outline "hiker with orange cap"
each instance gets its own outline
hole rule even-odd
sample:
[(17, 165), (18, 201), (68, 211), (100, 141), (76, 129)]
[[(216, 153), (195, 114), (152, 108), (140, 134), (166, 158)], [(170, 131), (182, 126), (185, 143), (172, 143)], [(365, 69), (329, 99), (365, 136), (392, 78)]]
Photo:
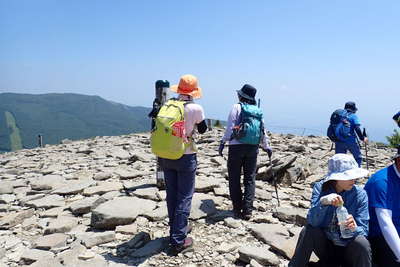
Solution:
[[(202, 97), (202, 91), (195, 76), (188, 74), (181, 77), (178, 85), (171, 86), (171, 90), (178, 94), (177, 102), (183, 102), (184, 111), (182, 120), (177, 122), (172, 135), (183, 137), (179, 140), (184, 140), (182, 154), (176, 157), (168, 155), (174, 155), (175, 151), (167, 151), (166, 154), (160, 154), (160, 164), (164, 173), (166, 188), (166, 197), (169, 220), (170, 232), (169, 242), (170, 246), (168, 252), (169, 255), (176, 255), (193, 249), (193, 239), (187, 236), (189, 230), (188, 223), (191, 207), (191, 203), (194, 192), (195, 184), (195, 177), (197, 166), (197, 162), (196, 149), (193, 137), (196, 130), (200, 133), (204, 133), (207, 129), (203, 108), (198, 104), (194, 103), (193, 100)], [(161, 146), (168, 142), (163, 141)], [(176, 108), (175, 104), (172, 105)]]
[[(273, 154), (264, 128), (263, 115), (262, 111), (256, 104), (255, 96), (257, 91), (252, 85), (245, 84), (241, 89), (237, 91), (239, 103), (233, 105), (228, 118), (225, 134), (220, 142), (219, 151), (221, 157), (226, 142), (229, 142), (228, 161), (227, 160), (228, 169), (230, 197), (232, 201), (234, 217), (248, 220), (251, 218), (255, 193), (255, 178), (259, 145), (261, 144), (262, 149), (267, 152), (269, 157)], [(240, 182), (242, 169), (244, 174), (243, 185), (244, 183), (244, 194), (242, 191)]]

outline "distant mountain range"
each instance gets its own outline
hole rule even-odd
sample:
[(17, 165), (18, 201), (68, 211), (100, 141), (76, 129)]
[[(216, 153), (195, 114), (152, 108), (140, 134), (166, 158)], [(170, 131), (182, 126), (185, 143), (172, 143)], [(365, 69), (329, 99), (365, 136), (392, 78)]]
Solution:
[(110, 136), (149, 131), (150, 127), (150, 121), (147, 115), (151, 109), (144, 107), (133, 107), (105, 100), (101, 97), (67, 93), (63, 94), (44, 94), (38, 95), (28, 94), (0, 93), (0, 152), (14, 151), (23, 148), (33, 148), (38, 146), (38, 135), (41, 134), (44, 144), (56, 144), (65, 139), (77, 140), (97, 136)]

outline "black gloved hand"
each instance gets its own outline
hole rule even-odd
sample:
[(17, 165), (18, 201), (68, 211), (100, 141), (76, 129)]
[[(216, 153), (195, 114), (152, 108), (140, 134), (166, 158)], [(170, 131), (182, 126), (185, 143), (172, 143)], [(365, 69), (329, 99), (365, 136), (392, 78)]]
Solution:
[(225, 144), (223, 141), (221, 141), (218, 149), (218, 152), (220, 156), (223, 156), (223, 154), (222, 154)]
[(272, 156), (272, 148), (270, 147), (266, 147), (268, 148), (262, 148), (264, 152), (265, 151), (270, 159)]

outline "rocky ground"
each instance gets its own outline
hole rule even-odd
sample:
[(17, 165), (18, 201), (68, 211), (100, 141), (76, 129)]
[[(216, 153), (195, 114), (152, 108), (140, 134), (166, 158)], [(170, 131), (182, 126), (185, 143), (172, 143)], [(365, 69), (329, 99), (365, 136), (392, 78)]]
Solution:
[[(228, 191), (226, 156), (220, 158), (217, 153), (218, 141), (223, 133), (221, 129), (215, 129), (198, 137), (198, 167), (195, 192), (190, 219), (194, 227), (191, 235), (195, 241), (195, 251), (173, 257), (167, 256), (168, 222), (164, 190), (159, 190), (155, 183), (155, 157), (150, 153), (149, 134), (136, 134), (114, 137), (100, 137), (79, 141), (64, 140), (62, 144), (4, 154), (0, 154), (0, 266), (30, 266), (51, 267), (94, 266), (98, 267), (133, 266), (286, 266), (295, 246), (298, 235), (305, 220), (313, 183), (323, 177), (327, 169), (327, 160), (332, 154), (330, 141), (325, 137), (270, 134), (274, 153), (271, 167), (266, 153), (260, 151), (258, 166), (254, 217), (249, 221), (233, 219)], [(373, 144), (369, 144), (369, 169), (373, 171), (389, 164), (394, 151), (384, 147), (380, 148)], [(270, 183), (274, 179), (279, 181), (279, 207), (274, 188)]]

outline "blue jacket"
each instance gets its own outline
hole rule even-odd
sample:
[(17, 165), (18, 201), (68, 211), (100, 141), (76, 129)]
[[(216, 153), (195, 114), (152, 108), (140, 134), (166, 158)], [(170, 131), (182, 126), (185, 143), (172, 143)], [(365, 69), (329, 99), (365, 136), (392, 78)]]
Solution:
[[(336, 217), (336, 207), (331, 205), (321, 205), (320, 200), (321, 197), (332, 193), (337, 193), (332, 189), (322, 192), (321, 192), (323, 180), (316, 183), (313, 189), (311, 201), (311, 207), (308, 212), (307, 219), (308, 224), (314, 227), (318, 227), (324, 229), (328, 239), (332, 240), (335, 244), (344, 246), (353, 239), (341, 239)], [(354, 218), (357, 224), (357, 227), (355, 232), (353, 238), (359, 235), (368, 236), (368, 223), (369, 219), (368, 204), (368, 199), (366, 191), (358, 186), (354, 186), (351, 190), (342, 192), (338, 194), (344, 199), (344, 205), (348, 211)]]

